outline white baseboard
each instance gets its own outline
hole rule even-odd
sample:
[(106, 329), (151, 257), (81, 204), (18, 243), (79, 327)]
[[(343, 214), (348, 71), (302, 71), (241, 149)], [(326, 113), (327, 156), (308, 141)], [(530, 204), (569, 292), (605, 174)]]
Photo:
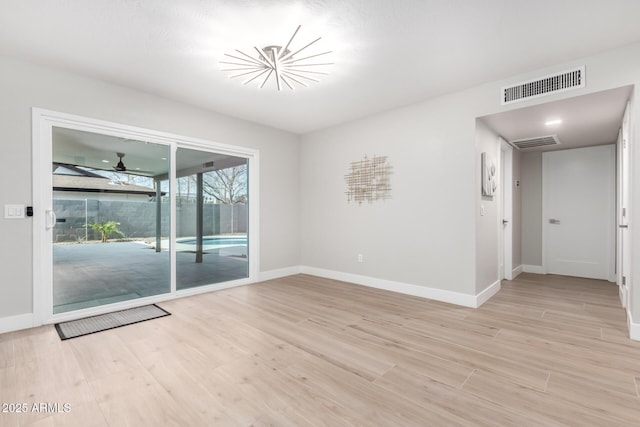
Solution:
[(619, 289), (619, 296), (621, 303), (622, 307), (626, 309), (627, 307), (627, 299), (628, 295), (627, 291), (627, 287), (622, 285), (618, 285)]
[(633, 322), (633, 319), (630, 311), (628, 309), (627, 311), (627, 318), (628, 322), (629, 334), (631, 340), (640, 341), (640, 324), (636, 323)]
[(294, 266), (290, 267), (262, 272), (258, 273), (258, 280), (259, 282), (276, 279), (301, 273), (301, 266)]
[(326, 278), (343, 281), (364, 286), (430, 299), (472, 308), (477, 308), (500, 289), (499, 281), (491, 286), (477, 296), (423, 286), (399, 282), (342, 272), (306, 266), (301, 266), (301, 273)]
[(474, 308), (479, 307), (487, 301), (498, 292), (500, 291), (501, 287), (501, 282), (502, 281), (498, 280), (491, 285), (476, 296), (476, 304)]
[(546, 272), (543, 266), (537, 265), (527, 265), (523, 264), (522, 267), (522, 272), (526, 273), (545, 274), (546, 274)]
[(34, 326), (34, 316), (31, 312), (26, 314), (24, 314), (0, 318), (0, 333), (10, 332), (30, 328)]
[(514, 279), (522, 273), (523, 273), (523, 265), (520, 265), (518, 266), (512, 270), (512, 280)]

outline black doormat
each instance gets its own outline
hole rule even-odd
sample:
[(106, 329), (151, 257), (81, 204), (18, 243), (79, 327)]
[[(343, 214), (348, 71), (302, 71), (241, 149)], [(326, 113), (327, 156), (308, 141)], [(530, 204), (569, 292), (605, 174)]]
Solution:
[(99, 332), (141, 322), (170, 315), (170, 313), (154, 304), (119, 311), (66, 322), (58, 323), (54, 325), (61, 339), (65, 340)]

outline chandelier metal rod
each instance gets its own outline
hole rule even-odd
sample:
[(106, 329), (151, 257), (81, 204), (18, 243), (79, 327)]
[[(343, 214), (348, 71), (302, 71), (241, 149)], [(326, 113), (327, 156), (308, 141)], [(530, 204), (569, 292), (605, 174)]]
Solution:
[(319, 80), (293, 72), (289, 70), (287, 70), (287, 73), (291, 79), (291, 75), (302, 78), (312, 81), (317, 82), (319, 82)]
[(334, 62), (314, 63), (304, 63), (314, 58), (324, 57), (333, 51), (328, 51), (317, 53), (310, 52), (303, 57), (295, 57), (322, 39), (319, 37), (297, 50), (289, 50), (293, 44), (301, 28), (299, 24), (284, 46), (277, 44), (259, 48), (254, 44), (253, 49), (258, 53), (256, 57), (235, 48), (235, 53), (223, 55), (228, 59), (220, 61), (223, 71), (231, 72), (230, 78), (244, 77), (242, 84), (246, 85), (258, 79), (262, 79), (259, 84), (260, 89), (264, 87), (273, 75), (278, 92), (282, 90), (285, 86), (292, 90), (296, 89), (296, 85), (308, 87), (308, 82), (320, 82), (312, 75), (327, 75), (327, 72), (319, 71), (311, 71), (311, 69), (324, 69), (316, 67), (332, 66)]
[(280, 77), (285, 84), (292, 90), (294, 90), (294, 87), (289, 83), (285, 77), (284, 73), (283, 72), (280, 76)]
[(282, 59), (285, 54), (286, 53), (289, 46), (298, 32), (301, 27), (301, 25), (298, 25), (297, 29), (294, 32), (290, 39), (286, 45), (280, 52), (279, 59)]
[(250, 71), (243, 73), (232, 75), (231, 74), (230, 78), (234, 78), (243, 76), (255, 73), (260, 73), (261, 70), (252, 70), (254, 71)]
[(267, 73), (267, 77), (264, 80), (260, 86), (260, 88), (263, 88), (266, 83), (270, 77), (273, 72), (272, 68), (271, 70), (270, 68), (268, 75)]
[(248, 80), (247, 80), (241, 84), (245, 85), (249, 83), (263, 75), (269, 71), (268, 67), (267, 69), (266, 67), (264, 70), (255, 76)]
[(261, 64), (261, 62), (238, 50), (235, 50), (250, 59), (247, 59), (239, 57), (229, 54), (224, 54), (229, 57), (243, 61), (250, 62), (256, 64)]
[(315, 43), (320, 40), (321, 40), (321, 37), (320, 37), (308, 44), (302, 48), (292, 53), (290, 53), (286, 55), (282, 58), (283, 61), (292, 56), (302, 51)]
[(308, 59), (332, 53), (332, 51), (328, 51), (326, 52), (325, 52), (301, 58), (291, 58), (285, 61), (280, 61), (283, 63), (290, 64)]
[(308, 87), (309, 85), (305, 83), (298, 80), (291, 75), (291, 73), (287, 72), (283, 72), (283, 75), (285, 75), (290, 79), (295, 82), (303, 86)]

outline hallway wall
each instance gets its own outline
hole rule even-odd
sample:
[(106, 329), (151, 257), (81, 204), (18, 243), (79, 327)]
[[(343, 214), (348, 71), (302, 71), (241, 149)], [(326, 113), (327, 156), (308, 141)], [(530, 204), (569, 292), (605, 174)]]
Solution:
[[(491, 286), (499, 286), (500, 274), (498, 264), (501, 226), (500, 222), (502, 218), (501, 199), (504, 189), (498, 187), (494, 196), (483, 196), (480, 187), (476, 191), (476, 243), (475, 247), (476, 273), (475, 296)], [(488, 168), (492, 163), (495, 167), (495, 179), (498, 186), (502, 184), (502, 171), (500, 167), (501, 149), (498, 134), (493, 131), (481, 120), (476, 120), (476, 175), (480, 180), (482, 175), (480, 155), (485, 152)]]
[(521, 183), (522, 193), (522, 261), (525, 271), (534, 272), (540, 272), (542, 268), (542, 157), (542, 152), (530, 152), (521, 154), (522, 161), (521, 166), (522, 179)]
[(512, 209), (513, 237), (512, 248), (513, 252), (512, 265), (514, 269), (521, 269), (523, 264), (522, 247), (522, 231), (523, 223), (522, 216), (524, 211), (522, 207), (522, 154), (520, 151), (513, 149), (513, 196), (512, 200), (513, 204)]

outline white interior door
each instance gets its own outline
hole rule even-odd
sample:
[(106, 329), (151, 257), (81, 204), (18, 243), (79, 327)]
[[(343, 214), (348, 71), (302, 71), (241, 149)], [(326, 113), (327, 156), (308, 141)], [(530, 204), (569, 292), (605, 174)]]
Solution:
[(614, 269), (615, 227), (615, 145), (602, 146), (549, 152), (543, 153), (543, 224), (545, 259), (547, 273), (581, 277), (615, 281)]

